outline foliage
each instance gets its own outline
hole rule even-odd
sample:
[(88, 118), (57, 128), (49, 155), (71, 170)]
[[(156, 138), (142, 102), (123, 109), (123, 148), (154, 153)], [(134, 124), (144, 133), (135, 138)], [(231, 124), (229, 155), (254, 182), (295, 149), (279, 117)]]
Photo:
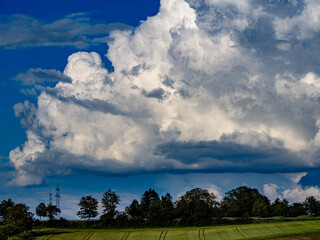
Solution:
[(128, 225), (129, 221), (128, 223), (129, 218), (126, 212), (118, 212), (115, 218), (115, 226), (117, 227), (124, 228), (130, 226)]
[(130, 221), (132, 226), (138, 226), (143, 223), (144, 219), (143, 214), (143, 212), (138, 201), (135, 198), (130, 205), (125, 209), (126, 212), (129, 216), (129, 221)]
[(308, 214), (307, 213), (307, 211), (302, 203), (293, 203), (289, 208), (289, 216), (292, 217), (296, 217), (300, 216)]
[(182, 196), (179, 199), (176, 203), (177, 214), (180, 219), (182, 225), (206, 225), (210, 224), (214, 215), (214, 210), (217, 205), (216, 198), (213, 193), (210, 193), (206, 190), (200, 188), (196, 188), (191, 190), (187, 192)]
[(14, 206), (14, 202), (10, 199), (6, 200), (2, 200), (2, 202), (0, 204), (0, 216), (3, 221), (8, 212), (10, 208)]
[(266, 202), (261, 199), (258, 199), (258, 200), (254, 202), (252, 209), (252, 212), (253, 216), (262, 217), (268, 217), (269, 215), (269, 207), (266, 203)]
[(150, 188), (149, 190), (145, 191), (141, 199), (141, 201), (140, 205), (142, 213), (144, 218), (146, 217), (149, 211), (149, 209), (153, 201), (157, 201), (159, 200), (159, 196), (157, 192), (153, 189)]
[(21, 204), (15, 204), (11, 207), (9, 208), (7, 213), (4, 217), (4, 224), (7, 228), (7, 232), (9, 232), (12, 236), (32, 229), (33, 219), (33, 214), (29, 211), (29, 207), (24, 204), (19, 203)]
[(81, 198), (79, 203), (78, 206), (80, 206), (80, 212), (79, 210), (77, 214), (80, 218), (84, 219), (88, 219), (89, 223), (92, 217), (93, 218), (97, 216), (99, 214), (97, 210), (98, 208), (98, 201), (90, 195), (89, 195)]
[(278, 198), (272, 203), (271, 208), (271, 215), (274, 216), (288, 216), (289, 214), (289, 202), (285, 199), (281, 200)]
[(0, 240), (6, 240), (10, 237), (21, 233), (21, 231), (20, 227), (12, 224), (8, 224), (10, 225), (4, 225), (4, 226), (0, 228)]
[(36, 215), (40, 217), (41, 220), (41, 217), (48, 217), (49, 221), (51, 221), (55, 220), (55, 216), (57, 216), (61, 211), (60, 209), (53, 205), (46, 205), (45, 203), (41, 202), (36, 208)]
[(0, 239), (8, 239), (8, 237), (13, 236), (32, 229), (33, 221), (33, 214), (29, 211), (29, 207), (24, 204), (16, 204), (10, 199), (6, 200), (3, 200), (0, 204), (0, 212), (1, 218), (3, 222), (3, 226), (0, 229)]
[(303, 204), (304, 204), (306, 210), (309, 215), (315, 216), (319, 216), (320, 214), (320, 203), (315, 197), (311, 196), (310, 196), (306, 198)]
[(119, 196), (113, 191), (109, 189), (109, 190), (105, 192), (103, 196), (102, 201), (103, 212), (106, 213), (111, 213), (115, 215), (116, 213), (116, 207), (120, 202), (121, 201)]
[[(175, 202), (172, 202), (172, 196), (168, 193), (160, 198), (157, 192), (153, 189), (149, 189), (142, 194), (141, 203), (136, 199), (122, 212), (117, 212), (117, 206), (120, 202), (120, 198), (114, 191), (109, 190), (104, 193), (102, 198), (103, 214), (100, 218), (92, 227), (145, 227), (149, 226), (156, 227), (162, 227), (182, 225), (183, 226), (201, 226), (213, 224), (231, 224), (275, 221), (275, 216), (295, 217), (302, 215), (311, 217), (320, 216), (320, 201), (313, 196), (307, 197), (303, 203), (293, 203), (291, 206), (286, 199), (281, 200), (277, 199), (270, 205), (269, 199), (263, 195), (259, 193), (257, 189), (253, 189), (243, 186), (228, 191), (222, 201), (218, 203), (214, 194), (208, 192), (208, 190), (197, 188), (188, 191)], [(22, 204), (14, 204), (11, 199), (3, 200), (0, 204), (0, 212), (4, 226), (0, 233), (0, 240), (2, 235), (16, 233), (20, 233), (31, 229), (33, 222), (32, 215), (26, 205)], [(87, 227), (85, 222), (68, 221), (64, 219), (55, 220), (54, 216), (61, 211), (56, 206), (48, 205), (41, 203), (36, 207), (36, 212), (39, 217), (47, 217), (50, 219), (44, 224), (38, 221), (36, 226), (45, 225), (49, 227), (58, 226), (66, 226), (83, 228)], [(98, 216), (98, 201), (90, 195), (81, 198), (79, 203), (80, 209), (78, 212), (78, 216), (83, 219), (88, 219), (89, 223), (92, 218)], [(260, 217), (261, 219), (250, 217)], [(274, 216), (272, 219), (267, 217)], [(278, 218), (283, 221), (284, 219)]]
[(47, 215), (47, 211), (45, 203), (41, 202), (36, 208), (36, 215), (40, 217), (41, 220), (41, 217), (46, 217)]
[(166, 195), (161, 197), (161, 199), (152, 201), (147, 215), (147, 224), (150, 226), (162, 226), (160, 227), (168, 226), (172, 225), (172, 224), (174, 217), (174, 207), (171, 196), (168, 192)]
[(113, 191), (109, 189), (109, 190), (104, 193), (102, 200), (103, 213), (105, 213), (101, 216), (100, 220), (103, 221), (104, 225), (108, 226), (111, 225), (115, 218), (115, 217), (117, 214), (118, 213), (116, 209), (117, 206), (120, 202), (121, 201), (119, 196)]
[(164, 226), (168, 226), (172, 225), (174, 218), (175, 218), (174, 213), (174, 205), (172, 201), (172, 197), (168, 192), (167, 194), (161, 197), (161, 202), (162, 220), (162, 225)]
[(48, 205), (45, 209), (46, 215), (49, 219), (51, 221), (55, 219), (55, 217), (53, 216), (55, 216), (59, 215), (57, 214), (61, 212), (60, 209), (53, 205)]
[(256, 201), (259, 200), (263, 201), (267, 207), (268, 209), (270, 204), (268, 198), (259, 193), (257, 189), (252, 189), (245, 186), (242, 186), (235, 189), (229, 191), (224, 195), (226, 195), (223, 199), (221, 203), (221, 207), (222, 213), (224, 216), (233, 217), (242, 217), (240, 218), (248, 217), (254, 215), (253, 212), (253, 206)]
[(147, 221), (148, 225), (153, 226), (162, 226), (163, 221), (161, 201), (159, 200), (156, 200), (152, 201), (150, 206), (149, 209), (147, 216)]

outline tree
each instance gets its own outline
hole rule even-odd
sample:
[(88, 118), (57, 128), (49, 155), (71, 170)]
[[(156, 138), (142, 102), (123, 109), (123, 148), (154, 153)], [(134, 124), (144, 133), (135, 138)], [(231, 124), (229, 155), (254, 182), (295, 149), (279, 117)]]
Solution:
[(261, 194), (259, 192), (257, 189), (252, 189), (245, 186), (242, 186), (235, 189), (233, 189), (227, 192), (221, 203), (221, 210), (223, 214), (224, 215), (230, 217), (248, 217), (254, 215), (252, 211), (253, 211), (253, 206), (255, 202), (259, 199), (266, 203), (267, 208), (270, 204), (269, 199)]
[(14, 202), (10, 199), (6, 200), (2, 200), (2, 202), (0, 204), (0, 216), (3, 221), (8, 212), (10, 208), (14, 206)]
[(215, 208), (217, 205), (216, 198), (214, 194), (210, 193), (206, 190), (200, 188), (196, 188), (191, 190), (187, 192), (182, 196), (179, 199), (176, 203), (177, 213), (181, 220), (181, 225), (206, 225), (211, 223)]
[(313, 196), (308, 196), (303, 203), (308, 214), (312, 216), (319, 216), (320, 214), (320, 202)]
[(33, 214), (29, 211), (29, 207), (24, 204), (16, 204), (10, 199), (6, 200), (3, 200), (0, 204), (0, 215), (2, 219), (3, 223), (3, 225), (0, 229), (0, 235), (1, 239), (8, 239), (8, 237), (13, 236), (32, 229), (33, 219)]
[(174, 218), (174, 207), (171, 196), (168, 192), (166, 195), (161, 197), (161, 200), (153, 200), (151, 203), (147, 216), (147, 223), (152, 226), (167, 226), (171, 224)]
[(119, 211), (115, 217), (115, 226), (123, 228), (128, 227), (128, 216), (126, 212), (121, 211), (120, 213)]
[(150, 206), (149, 209), (147, 216), (147, 221), (148, 225), (155, 226), (163, 226), (163, 220), (162, 207), (161, 200), (156, 200), (152, 201)]
[(152, 202), (158, 200), (160, 200), (159, 197), (158, 193), (153, 189), (150, 188), (149, 190), (145, 191), (141, 199), (141, 209), (144, 217), (148, 216), (147, 215)]
[(80, 212), (79, 210), (77, 214), (80, 218), (84, 219), (88, 219), (89, 223), (90, 223), (91, 218), (93, 218), (97, 216), (99, 214), (97, 210), (98, 208), (98, 201), (90, 195), (89, 195), (81, 198), (79, 203), (78, 206), (80, 206)]
[(174, 205), (172, 201), (172, 197), (168, 192), (167, 194), (161, 197), (161, 202), (162, 220), (162, 225), (167, 226), (171, 225), (174, 219)]
[(120, 202), (121, 201), (119, 196), (113, 191), (109, 189), (109, 190), (104, 193), (102, 200), (102, 205), (104, 214), (105, 215), (101, 216), (101, 220), (106, 224), (108, 225), (111, 224), (118, 212), (117, 212), (116, 208), (117, 206)]
[(266, 203), (266, 202), (261, 199), (258, 199), (253, 205), (252, 212), (253, 216), (262, 217), (268, 217), (269, 215), (269, 207)]
[(274, 216), (288, 216), (289, 214), (289, 202), (285, 199), (281, 200), (278, 198), (272, 203), (271, 208), (271, 215)]
[(139, 202), (135, 199), (134, 199), (130, 205), (125, 209), (126, 213), (129, 215), (129, 219), (132, 224), (133, 225), (137, 226), (143, 223), (144, 219), (143, 217), (143, 213), (140, 206)]
[(41, 202), (36, 208), (36, 215), (40, 217), (40, 221), (41, 219), (41, 217), (46, 217), (47, 215), (47, 211), (45, 203)]
[(33, 218), (33, 214), (29, 211), (29, 207), (24, 204), (16, 204), (9, 208), (9, 209), (4, 219), (4, 225), (11, 225), (17, 227), (19, 233), (21, 233), (25, 231), (28, 231), (32, 229)]
[(307, 213), (307, 212), (304, 205), (301, 203), (293, 203), (291, 207), (290, 205), (289, 212), (289, 216), (292, 217), (296, 217), (302, 215), (306, 215)]
[(61, 212), (60, 209), (53, 205), (49, 205), (45, 208), (46, 214), (46, 215), (49, 219), (51, 221), (55, 219), (54, 215), (55, 216), (57, 216), (57, 214)]

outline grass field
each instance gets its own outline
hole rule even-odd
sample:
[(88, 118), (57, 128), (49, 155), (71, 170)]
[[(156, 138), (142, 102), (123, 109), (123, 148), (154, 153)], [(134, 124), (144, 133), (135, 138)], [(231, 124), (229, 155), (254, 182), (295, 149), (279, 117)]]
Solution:
[(178, 228), (148, 229), (104, 230), (82, 230), (60, 229), (47, 229), (35, 230), (30, 239), (45, 240), (54, 240), (58, 239), (65, 240), (144, 240), (207, 240), (212, 239), (225, 240), (248, 239), (267, 239), (298, 235), (310, 233), (315, 233), (320, 232), (320, 221), (297, 221), (293, 222), (268, 223), (260, 224), (255, 224), (224, 226), (219, 226), (195, 228)]

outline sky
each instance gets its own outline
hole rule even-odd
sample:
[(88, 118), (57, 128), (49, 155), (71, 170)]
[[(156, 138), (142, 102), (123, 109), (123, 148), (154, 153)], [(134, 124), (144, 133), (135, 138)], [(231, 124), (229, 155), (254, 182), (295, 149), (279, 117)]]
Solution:
[(41, 1), (0, 1), (0, 119), (1, 199), (11, 198), (16, 202), (25, 202), (33, 211), (40, 202), (47, 202), (58, 181), (61, 189), (61, 216), (75, 220), (80, 197), (89, 194), (98, 199), (109, 189), (116, 191), (122, 200), (118, 209), (122, 210), (134, 199), (139, 199), (145, 190), (153, 187), (161, 196), (168, 192), (176, 199), (190, 189), (200, 187), (213, 192), (220, 201), (227, 191), (243, 185), (257, 189), (271, 199), (284, 198), (291, 202), (301, 202), (311, 194), (320, 200), (320, 150), (320, 53), (320, 6), (317, 0), (221, 0), (76, 1), (56, 1), (52, 4)]

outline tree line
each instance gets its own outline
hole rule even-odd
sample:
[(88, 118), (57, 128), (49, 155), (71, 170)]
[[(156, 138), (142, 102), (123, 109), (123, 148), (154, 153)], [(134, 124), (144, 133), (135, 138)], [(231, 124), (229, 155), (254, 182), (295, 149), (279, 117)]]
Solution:
[[(245, 186), (241, 186), (227, 192), (222, 200), (218, 202), (214, 194), (205, 189), (197, 188), (188, 191), (174, 202), (169, 192), (160, 197), (155, 190), (150, 188), (143, 193), (140, 202), (135, 198), (130, 205), (126, 207), (124, 211), (118, 211), (117, 207), (121, 201), (120, 197), (114, 191), (110, 190), (106, 191), (103, 195), (101, 201), (103, 212), (98, 221), (99, 226), (104, 227), (137, 227), (150, 226), (155, 227), (178, 226), (201, 226), (222, 223), (221, 219), (232, 218), (240, 220), (249, 219), (252, 217), (265, 218), (277, 216), (288, 217), (297, 217), (303, 215), (320, 216), (320, 202), (313, 196), (307, 197), (304, 202), (291, 204), (285, 199), (277, 199), (271, 203), (270, 200), (256, 189), (250, 188)], [(90, 220), (98, 216), (98, 200), (89, 195), (81, 198), (79, 204), (80, 209), (77, 214), (82, 219)]]
[[(99, 216), (98, 207), (99, 201), (90, 195), (82, 196), (78, 204), (79, 208), (77, 215), (82, 219), (88, 220), (85, 222), (68, 221), (62, 218), (56, 219), (60, 210), (56, 206), (40, 203), (35, 210), (36, 215), (41, 219), (45, 218), (45, 221), (34, 220), (34, 216), (30, 211), (29, 207), (22, 203), (16, 204), (11, 199), (3, 200), (0, 204), (0, 218), (2, 225), (0, 229), (0, 239), (6, 239), (11, 236), (31, 230), (34, 225), (46, 223), (46, 226), (63, 226), (78, 227), (83, 223), (87, 223), (86, 226), (99, 227), (117, 227), (121, 228), (128, 227), (142, 227), (195, 226), (200, 226), (216, 224), (225, 224), (228, 219), (236, 219), (243, 222), (254, 217), (265, 218), (277, 216), (288, 217), (295, 217), (303, 215), (316, 216), (320, 216), (320, 202), (315, 197), (311, 196), (307, 197), (302, 203), (295, 203), (291, 204), (285, 199), (277, 199), (272, 202), (265, 196), (256, 189), (243, 186), (231, 190), (226, 193), (223, 199), (219, 202), (214, 194), (205, 189), (196, 188), (186, 192), (175, 201), (169, 193), (160, 196), (155, 190), (150, 188), (143, 193), (140, 200), (135, 199), (126, 207), (124, 211), (119, 211), (117, 208), (121, 201), (120, 197), (115, 191), (109, 190), (102, 195), (101, 202), (103, 211), (98, 221), (95, 219)], [(96, 220), (92, 225), (92, 219)]]

